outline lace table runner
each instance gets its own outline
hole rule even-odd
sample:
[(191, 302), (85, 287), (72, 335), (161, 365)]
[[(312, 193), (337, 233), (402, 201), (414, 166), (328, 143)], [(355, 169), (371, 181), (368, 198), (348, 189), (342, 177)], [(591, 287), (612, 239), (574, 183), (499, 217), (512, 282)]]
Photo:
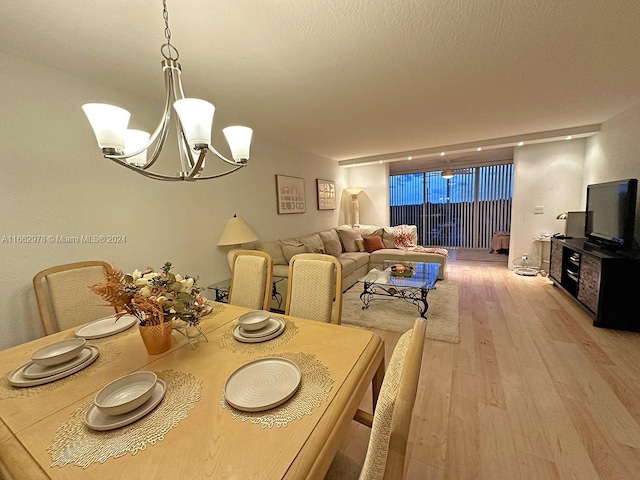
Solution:
[(165, 395), (158, 407), (141, 419), (129, 425), (109, 431), (94, 431), (85, 425), (84, 417), (93, 400), (87, 401), (72, 413), (70, 419), (59, 428), (52, 444), (47, 450), (52, 456), (52, 467), (72, 464), (85, 468), (96, 462), (105, 463), (110, 457), (117, 458), (129, 454), (134, 454), (164, 439), (167, 432), (178, 425), (180, 421), (188, 417), (188, 411), (194, 408), (194, 403), (200, 400), (202, 385), (193, 375), (173, 370), (165, 370), (157, 373), (158, 377), (166, 383)]
[[(239, 410), (229, 405), (224, 397), (224, 391), (222, 400), (219, 402), (222, 407), (229, 410), (234, 419), (240, 418), (243, 422), (248, 421), (255, 424), (259, 424), (264, 428), (284, 428), (293, 420), (300, 419), (305, 415), (311, 415), (314, 408), (318, 408), (322, 402), (327, 401), (328, 395), (332, 388), (334, 381), (330, 374), (329, 369), (312, 354), (283, 352), (278, 354), (277, 357), (287, 359), (295, 363), (301, 371), (302, 377), (301, 384), (298, 390), (291, 399), (279, 406), (271, 409), (259, 412), (247, 412)], [(259, 358), (268, 358), (267, 355)]]

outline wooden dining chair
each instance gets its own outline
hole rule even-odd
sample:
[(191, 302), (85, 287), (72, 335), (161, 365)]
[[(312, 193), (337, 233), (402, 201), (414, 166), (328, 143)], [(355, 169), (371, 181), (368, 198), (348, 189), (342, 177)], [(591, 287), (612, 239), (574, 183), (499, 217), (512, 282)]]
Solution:
[(284, 314), (298, 317), (330, 323), (340, 324), (342, 311), (342, 264), (332, 255), (312, 253), (302, 253), (293, 256), (289, 263), (289, 273), (287, 295)]
[(413, 328), (401, 336), (395, 347), (384, 377), (374, 415), (359, 409), (353, 419), (371, 428), (371, 433), (364, 465), (360, 466), (344, 454), (338, 452), (324, 480), (347, 480), (353, 478), (363, 480), (402, 480), (405, 475), (404, 466), (412, 414), (415, 402), (422, 361), (426, 320), (418, 316)]
[(36, 274), (33, 279), (33, 285), (42, 324), (47, 335), (117, 313), (115, 307), (106, 304), (104, 300), (90, 291), (89, 287), (106, 281), (107, 274), (113, 270), (110, 265), (103, 261), (85, 261), (60, 265), (48, 268)]
[(269, 310), (269, 306), (271, 299), (272, 280), (273, 276), (272, 269), (272, 259), (269, 254), (261, 251), (251, 250), (238, 250), (233, 254), (232, 261), (232, 274), (230, 286), (228, 304), (235, 305), (257, 310)]

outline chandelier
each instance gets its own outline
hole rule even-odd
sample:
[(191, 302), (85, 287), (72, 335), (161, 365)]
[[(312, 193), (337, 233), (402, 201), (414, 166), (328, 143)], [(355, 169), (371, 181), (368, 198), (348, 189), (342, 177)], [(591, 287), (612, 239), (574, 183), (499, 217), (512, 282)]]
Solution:
[[(252, 129), (242, 126), (232, 126), (224, 128), (223, 132), (230, 148), (232, 159), (226, 158), (211, 145), (211, 133), (215, 109), (214, 105), (204, 100), (193, 98), (185, 98), (181, 78), (181, 66), (178, 62), (179, 52), (171, 42), (171, 34), (166, 0), (163, 0), (163, 16), (165, 24), (165, 42), (160, 49), (163, 56), (162, 67), (165, 81), (166, 97), (163, 114), (160, 123), (152, 134), (143, 131), (127, 129), (130, 116), (128, 111), (113, 105), (90, 103), (82, 106), (94, 132), (104, 157), (140, 174), (153, 179), (165, 181), (191, 181), (217, 178), (234, 172), (247, 165), (252, 133)], [(175, 123), (177, 131), (181, 170), (173, 176), (152, 172), (150, 169), (158, 158), (168, 136), (172, 106), (177, 114)], [(223, 172), (206, 176), (202, 174), (205, 164), (205, 158), (208, 152), (212, 152), (217, 158), (232, 166)], [(147, 160), (147, 151), (153, 145), (150, 156)]]

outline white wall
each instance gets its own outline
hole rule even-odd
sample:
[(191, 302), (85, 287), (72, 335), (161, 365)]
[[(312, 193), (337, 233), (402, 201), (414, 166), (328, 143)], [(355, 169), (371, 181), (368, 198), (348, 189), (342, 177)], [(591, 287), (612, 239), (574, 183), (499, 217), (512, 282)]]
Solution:
[[(638, 133), (640, 129), (640, 103), (604, 123), (599, 134), (589, 138), (586, 145), (584, 180), (585, 189), (587, 184), (599, 183), (630, 178), (640, 178), (640, 137)], [(640, 201), (636, 210), (635, 233), (636, 239), (640, 238)]]
[[(364, 191), (358, 195), (360, 211), (360, 223), (374, 225), (389, 225), (390, 217), (389, 176), (389, 169), (387, 163), (345, 168), (344, 168), (348, 175), (349, 187), (363, 187)], [(346, 191), (343, 195), (343, 204), (349, 205), (350, 198)], [(346, 214), (344, 223), (352, 223), (350, 215)]]
[[(514, 154), (514, 180), (509, 265), (511, 269), (514, 260), (525, 254), (536, 254), (538, 246), (534, 247), (533, 238), (540, 233), (553, 233), (564, 232), (564, 222), (555, 218), (559, 213), (570, 211), (578, 211), (583, 209), (585, 192), (582, 179), (585, 149), (585, 139), (574, 140), (532, 145), (516, 148)], [(537, 215), (533, 209), (537, 206), (542, 206), (545, 212)]]
[[(316, 178), (335, 180), (339, 196), (346, 185), (346, 172), (334, 161), (280, 146), (255, 133), (249, 166), (227, 177), (195, 183), (155, 181), (142, 177), (101, 157), (89, 125), (80, 107), (83, 103), (97, 101), (117, 104), (132, 111), (131, 127), (152, 130), (156, 125), (162, 109), (162, 99), (150, 100), (105, 87), (11, 56), (0, 54), (3, 67), (0, 78), (3, 88), (0, 94), (4, 120), (0, 135), (3, 153), (0, 162), (0, 240), (0, 261), (2, 268), (0, 279), (0, 350), (43, 335), (32, 287), (32, 278), (39, 271), (54, 265), (90, 259), (103, 259), (128, 271), (149, 266), (159, 268), (166, 261), (172, 261), (176, 272), (197, 277), (203, 286), (229, 277), (225, 248), (217, 247), (216, 243), (226, 220), (234, 214), (244, 217), (260, 239), (275, 239), (325, 229), (338, 224), (341, 209), (317, 211)], [(276, 207), (275, 173), (305, 178), (307, 207), (306, 214), (278, 215)], [(9, 243), (10, 235), (126, 235), (126, 243), (117, 244)], [(165, 170), (173, 171), (175, 147), (169, 146), (161, 159)], [(217, 111), (216, 126), (225, 127), (224, 118)], [(220, 131), (214, 131), (214, 143), (221, 139)]]

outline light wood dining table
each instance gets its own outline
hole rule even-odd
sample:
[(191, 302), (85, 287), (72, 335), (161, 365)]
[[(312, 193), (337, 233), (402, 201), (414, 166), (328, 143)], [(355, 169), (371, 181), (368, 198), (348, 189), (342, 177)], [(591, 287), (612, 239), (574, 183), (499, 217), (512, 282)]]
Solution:
[[(293, 322), (298, 331), (285, 342), (267, 352), (249, 347), (237, 350), (222, 347), (221, 339), (237, 322), (237, 318), (249, 309), (225, 304), (215, 304), (214, 312), (201, 320), (201, 327), (209, 342), (199, 341), (194, 350), (182, 335), (174, 334), (172, 348), (165, 353), (152, 356), (147, 354), (136, 326), (108, 338), (120, 352), (99, 368), (92, 364), (85, 370), (96, 369), (89, 375), (72, 375), (62, 388), (43, 389), (35, 395), (0, 396), (0, 478), (33, 479), (104, 479), (108, 478), (181, 479), (286, 479), (323, 478), (368, 388), (372, 384), (374, 406), (384, 374), (384, 344), (380, 336), (367, 330), (278, 315)], [(132, 455), (128, 454), (83, 468), (76, 465), (52, 466), (52, 456), (47, 450), (59, 429), (79, 407), (91, 400), (104, 385), (121, 376), (140, 370), (163, 371), (171, 369), (192, 374), (202, 385), (200, 400), (195, 402), (187, 417), (166, 433), (163, 439)], [(286, 426), (269, 428), (234, 417), (221, 403), (225, 381), (235, 369), (256, 358), (298, 352), (311, 354), (328, 369), (333, 383), (324, 401), (308, 415), (289, 421)], [(74, 335), (72, 329), (32, 341), (0, 352), (0, 364), (7, 374), (28, 361), (36, 349)]]

